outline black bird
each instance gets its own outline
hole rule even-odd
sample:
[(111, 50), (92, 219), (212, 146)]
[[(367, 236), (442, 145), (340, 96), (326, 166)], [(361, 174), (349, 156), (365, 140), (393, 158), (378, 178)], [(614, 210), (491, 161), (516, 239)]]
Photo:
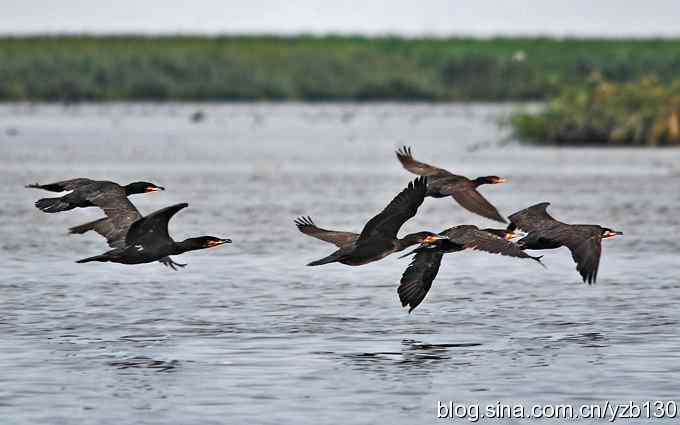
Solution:
[(398, 291), (402, 307), (410, 306), (409, 313), (413, 311), (423, 300), (427, 294), (437, 274), (444, 254), (470, 249), (519, 258), (529, 258), (540, 262), (540, 257), (533, 257), (525, 253), (514, 243), (509, 240), (514, 233), (501, 229), (480, 229), (472, 225), (461, 225), (452, 227), (440, 233), (445, 239), (418, 248), (402, 257), (416, 254), (402, 276)]
[(402, 225), (416, 214), (418, 208), (424, 200), (427, 183), (427, 178), (419, 177), (408, 185), (403, 191), (396, 196), (384, 210), (369, 221), (359, 235), (348, 232), (338, 232), (317, 228), (310, 218), (300, 218), (296, 220), (296, 224), (301, 232), (336, 245), (339, 249), (327, 257), (307, 264), (313, 266), (337, 262), (348, 265), (357, 266), (379, 260), (395, 252), (401, 251), (410, 246), (420, 243), (429, 243), (443, 238), (431, 232), (420, 232), (407, 235), (399, 240), (396, 235)]
[(231, 240), (210, 236), (204, 236), (187, 239), (181, 242), (176, 242), (168, 234), (168, 223), (172, 216), (189, 204), (181, 203), (157, 211), (135, 221), (130, 225), (125, 237), (123, 246), (114, 249), (99, 255), (79, 260), (76, 263), (85, 263), (94, 261), (105, 262), (112, 262), (124, 264), (137, 264), (153, 262), (172, 255), (177, 255), (189, 251), (209, 248), (231, 242)]
[[(117, 248), (121, 249), (126, 247), (126, 237), (131, 226), (137, 221), (143, 218), (142, 214), (138, 210), (127, 197), (122, 195), (121, 191), (109, 191), (99, 196), (93, 197), (93, 205), (100, 207), (107, 216), (69, 229), (69, 233), (74, 234), (82, 234), (92, 230), (104, 237), (111, 248)], [(162, 264), (175, 270), (179, 267), (184, 267), (187, 265), (175, 262), (170, 257), (166, 256), (159, 259)]]
[(27, 188), (37, 188), (55, 192), (71, 191), (71, 192), (59, 198), (44, 198), (37, 201), (34, 205), (45, 213), (54, 213), (79, 208), (91, 207), (96, 205), (96, 200), (101, 197), (117, 197), (124, 198), (130, 195), (135, 194), (164, 190), (164, 188), (148, 182), (135, 182), (122, 186), (114, 182), (106, 181), (98, 181), (85, 178), (78, 178), (67, 180), (43, 185), (37, 184), (26, 185)]
[(428, 177), (427, 196), (438, 198), (450, 196), (465, 209), (489, 219), (503, 223), (507, 223), (495, 207), (476, 190), (481, 184), (495, 184), (507, 182), (504, 178), (496, 176), (490, 176), (478, 177), (472, 180), (466, 177), (453, 174), (446, 170), (424, 163), (415, 160), (412, 155), (411, 148), (404, 146), (396, 152), (397, 157), (405, 169), (415, 174)]
[(624, 234), (624, 233), (596, 225), (585, 225), (581, 224), (571, 225), (556, 220), (548, 214), (546, 210), (550, 203), (544, 202), (529, 207), (510, 216), (510, 224), (507, 230), (514, 232), (517, 228), (528, 233), (516, 243), (520, 248), (534, 250), (554, 249), (564, 246), (570, 249), (573, 259), (577, 265), (576, 269), (582, 277), (584, 282), (591, 284), (596, 282), (602, 248), (601, 243), (602, 239)]

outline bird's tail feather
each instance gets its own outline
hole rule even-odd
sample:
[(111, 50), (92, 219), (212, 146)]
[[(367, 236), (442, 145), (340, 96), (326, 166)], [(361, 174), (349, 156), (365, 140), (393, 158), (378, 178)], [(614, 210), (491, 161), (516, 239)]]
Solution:
[(412, 255), (417, 254), (424, 251), (426, 249), (422, 246), (420, 246), (415, 249), (412, 250), (405, 254), (401, 255), (398, 257), (399, 259), (407, 257)]
[(340, 255), (338, 253), (334, 253), (322, 259), (321, 259), (308, 263), (307, 266), (316, 266), (330, 263), (338, 261), (340, 259)]
[(404, 258), (412, 255), (435, 250), (439, 248), (441, 246), (438, 244), (433, 244), (427, 243), (429, 244), (422, 244), (416, 248), (412, 250), (407, 253), (400, 256), (397, 258)]
[(76, 263), (84, 263), (97, 261), (104, 262), (108, 261), (109, 259), (108, 255), (104, 254), (103, 254), (101, 255), (100, 255), (89, 257), (82, 259), (76, 261)]
[(75, 207), (71, 204), (64, 201), (60, 198), (44, 198), (36, 201), (35, 206), (44, 212), (49, 213), (53, 213), (70, 210)]

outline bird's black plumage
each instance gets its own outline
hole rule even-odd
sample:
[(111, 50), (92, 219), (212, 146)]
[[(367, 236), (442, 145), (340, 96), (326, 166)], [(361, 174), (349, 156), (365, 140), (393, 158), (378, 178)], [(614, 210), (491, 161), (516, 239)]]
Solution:
[(623, 234), (598, 225), (580, 224), (573, 225), (564, 223), (555, 219), (547, 213), (548, 202), (544, 202), (532, 206), (511, 215), (508, 230), (512, 231), (519, 229), (528, 233), (516, 243), (522, 249), (536, 250), (553, 249), (565, 246), (571, 251), (573, 259), (577, 265), (577, 270), (585, 282), (592, 284), (596, 282), (602, 250), (601, 239)]
[(415, 309), (423, 300), (429, 291), (437, 274), (444, 254), (469, 249), (478, 250), (490, 253), (520, 258), (529, 258), (540, 262), (540, 257), (532, 257), (521, 250), (517, 245), (503, 237), (507, 231), (495, 229), (479, 229), (475, 226), (470, 225), (454, 226), (439, 233), (447, 238), (431, 244), (419, 247), (405, 256), (415, 254), (414, 258), (403, 274), (397, 291), (403, 308), (409, 306), (409, 313)]
[(37, 183), (25, 186), (28, 188), (36, 188), (56, 192), (62, 192), (69, 191), (71, 192), (59, 198), (44, 198), (37, 201), (34, 205), (45, 213), (53, 213), (70, 210), (76, 208), (83, 208), (97, 205), (96, 199), (103, 197), (119, 199), (121, 200), (130, 195), (135, 194), (164, 190), (164, 188), (148, 182), (135, 182), (122, 186), (114, 182), (108, 181), (100, 181), (83, 178), (76, 178), (42, 185)]
[(295, 222), (300, 232), (336, 245), (339, 249), (325, 258), (307, 264), (313, 266), (337, 262), (353, 266), (366, 264), (383, 258), (395, 252), (401, 251), (411, 245), (441, 239), (438, 235), (428, 232), (421, 232), (410, 234), (401, 239), (397, 239), (397, 233), (402, 225), (416, 214), (418, 208), (423, 202), (427, 188), (427, 178), (419, 177), (411, 183), (391, 201), (385, 209), (368, 221), (360, 234), (327, 230), (316, 227), (309, 217), (298, 218)]
[[(177, 255), (189, 251), (207, 248), (232, 242), (228, 239), (224, 239), (211, 236), (205, 236), (187, 239), (181, 242), (175, 242), (168, 234), (168, 223), (172, 216), (182, 209), (188, 207), (187, 202), (164, 208), (132, 222), (129, 226), (121, 243), (120, 235), (116, 238), (115, 243), (117, 247), (100, 255), (79, 260), (78, 263), (83, 263), (95, 261), (106, 262), (113, 262), (125, 264), (141, 264), (160, 260), (172, 255)], [(109, 220), (114, 218), (107, 213)]]
[(477, 190), (480, 185), (501, 183), (506, 180), (496, 176), (487, 176), (470, 179), (464, 176), (456, 175), (446, 170), (415, 160), (410, 147), (404, 146), (396, 152), (396, 156), (405, 169), (415, 174), (428, 177), (427, 196), (438, 198), (451, 196), (460, 206), (474, 213), (495, 221), (507, 223), (494, 206), (481, 195)]
[[(98, 193), (90, 198), (93, 206), (96, 206), (102, 209), (107, 216), (69, 229), (70, 234), (82, 234), (92, 230), (104, 237), (107, 241), (108, 245), (113, 248), (125, 248), (126, 244), (126, 237), (131, 226), (137, 221), (144, 217), (135, 206), (127, 197), (120, 188), (112, 187), (108, 186), (109, 190), (103, 190), (100, 184)], [(162, 264), (175, 270), (178, 267), (184, 267), (186, 264), (177, 263), (167, 256), (158, 260)], [(143, 185), (137, 185), (139, 191)]]
[(409, 313), (411, 313), (417, 306), (421, 304), (431, 288), (432, 284), (438, 273), (444, 253), (444, 251), (435, 249), (429, 249), (416, 253), (411, 262), (402, 275), (399, 287), (397, 291), (403, 308), (409, 306)]

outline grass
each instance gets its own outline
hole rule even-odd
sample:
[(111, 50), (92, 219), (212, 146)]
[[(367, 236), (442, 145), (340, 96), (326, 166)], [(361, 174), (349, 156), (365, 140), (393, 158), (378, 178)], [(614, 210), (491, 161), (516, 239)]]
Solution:
[(299, 36), (295, 37), (251, 36), (208, 37), (57, 36), (49, 37), (0, 38), (0, 100), (59, 101), (157, 100), (251, 100), (360, 101), (383, 100), (421, 101), (503, 100), (541, 100), (557, 95), (566, 87), (587, 88), (589, 76), (596, 70), (608, 81), (619, 83), (638, 80), (649, 73), (655, 74), (661, 83), (670, 82), (680, 68), (680, 40), (640, 40), (509, 38), (478, 39), (466, 38), (428, 39)]

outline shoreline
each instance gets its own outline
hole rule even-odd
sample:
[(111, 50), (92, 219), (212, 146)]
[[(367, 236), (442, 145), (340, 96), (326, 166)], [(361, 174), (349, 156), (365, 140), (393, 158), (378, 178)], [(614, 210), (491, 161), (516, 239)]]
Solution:
[(331, 36), (185, 36), (117, 35), (113, 36), (50, 35), (46, 36), (0, 36), (0, 101), (46, 101), (65, 102), (88, 101), (284, 101), (327, 102), (345, 101), (366, 102), (533, 101), (547, 99), (570, 87), (582, 87), (593, 72), (600, 72), (611, 81), (627, 81), (640, 78), (651, 73), (666, 81), (674, 79), (680, 58), (680, 39), (646, 38), (635, 39), (521, 37), (476, 38), (472, 37), (432, 38)]

